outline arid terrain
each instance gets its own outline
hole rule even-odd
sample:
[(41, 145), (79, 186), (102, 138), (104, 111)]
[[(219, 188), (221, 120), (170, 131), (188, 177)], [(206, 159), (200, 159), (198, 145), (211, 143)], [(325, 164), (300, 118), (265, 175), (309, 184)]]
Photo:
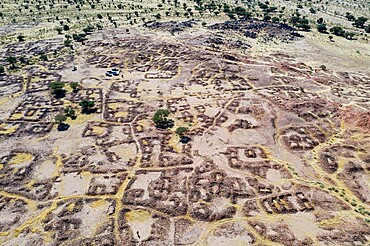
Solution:
[[(268, 20), (239, 18), (225, 21), (222, 16), (207, 19), (206, 23), (196, 19), (169, 18), (143, 21), (132, 25), (92, 27), (79, 36), (65, 30), (59, 35), (52, 28), (39, 37), (34, 35), (40, 27), (52, 25), (44, 20), (36, 24), (24, 22), (20, 13), (18, 23), (2, 23), (0, 63), (4, 70), (0, 75), (0, 245), (8, 245), (244, 245), (368, 245), (370, 241), (370, 48), (365, 31), (361, 29), (355, 40), (337, 36), (329, 38), (318, 31), (302, 32), (288, 23), (274, 23)], [(337, 2), (321, 15), (342, 10), (343, 6)], [(19, 33), (27, 34), (26, 40), (15, 40)], [(358, 15), (366, 13), (360, 8), (355, 8)], [(15, 7), (7, 2), (7, 12)]]

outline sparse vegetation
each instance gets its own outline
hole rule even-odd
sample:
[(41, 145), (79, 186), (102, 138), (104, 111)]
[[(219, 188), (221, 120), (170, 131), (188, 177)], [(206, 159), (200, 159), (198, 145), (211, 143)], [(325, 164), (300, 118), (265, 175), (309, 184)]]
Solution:
[(345, 31), (344, 31), (342, 27), (337, 26), (333, 26), (335, 27), (330, 28), (330, 32), (335, 35), (338, 36), (344, 36)]
[(49, 84), (49, 88), (52, 95), (57, 98), (61, 98), (65, 96), (66, 92), (64, 88), (64, 85), (66, 85), (62, 82), (57, 82), (57, 81)]
[(166, 118), (169, 116), (170, 112), (166, 109), (160, 109), (156, 111), (152, 119), (155, 124), (157, 128), (165, 129), (168, 128), (172, 128), (174, 124), (174, 121), (171, 119)]
[(61, 124), (68, 119), (67, 118), (64, 114), (57, 114), (55, 117), (55, 122), (59, 124)]
[(72, 118), (70, 119), (75, 119), (77, 118), (75, 110), (70, 107), (66, 107), (68, 108), (65, 108), (64, 113), (65, 111), (65, 116)]
[(322, 23), (323, 24), (318, 24), (317, 26), (317, 30), (322, 33), (326, 33), (327, 29), (326, 24)]
[(64, 123), (67, 119), (67, 117), (63, 114), (57, 114), (54, 119), (55, 121), (58, 125), (57, 127), (58, 131), (64, 131), (68, 129), (69, 127), (69, 125)]
[(55, 30), (56, 30), (58, 34), (62, 34), (63, 30), (63, 28), (61, 27), (56, 27)]
[(10, 69), (15, 69), (16, 67), (15, 65), (17, 61), (17, 58), (13, 56), (9, 56), (11, 57), (7, 57), (6, 60), (10, 65)]
[[(99, 0), (23, 1), (7, 0), (0, 5), (2, 59), (0, 59), (0, 78), (0, 148), (4, 151), (0, 157), (1, 191), (0, 207), (12, 213), (4, 213), (0, 241), (8, 245), (18, 245), (28, 241), (42, 245), (87, 244), (124, 245), (128, 242), (161, 245), (222, 243), (226, 245), (259, 243), (296, 245), (317, 244), (327, 245), (366, 244), (368, 228), (362, 221), (369, 216), (366, 177), (367, 145), (370, 116), (366, 110), (369, 31), (368, 14), (362, 11), (364, 0), (354, 2), (286, 1), (231, 1), (209, 0), (103, 1)], [(309, 224), (302, 235), (293, 235), (306, 223), (291, 223), (284, 219), (287, 215), (299, 222), (310, 219)], [(352, 104), (354, 111), (344, 112)], [(322, 228), (320, 233), (310, 231)]]
[(88, 114), (93, 112), (94, 111), (93, 109), (95, 105), (95, 102), (94, 101), (83, 99), (85, 100), (80, 101), (79, 104), (80, 105), (82, 109), (82, 113), (84, 114)]
[(79, 83), (75, 82), (72, 82), (69, 84), (73, 91), (74, 92), (78, 92), (80, 88), (80, 87)]
[(186, 127), (178, 127), (175, 132), (176, 134), (180, 136), (184, 135), (184, 132), (185, 134), (188, 130), (188, 128)]
[(363, 17), (365, 16), (361, 16), (359, 17), (354, 21), (353, 25), (357, 27), (358, 28), (364, 28), (364, 25), (368, 19), (369, 18)]

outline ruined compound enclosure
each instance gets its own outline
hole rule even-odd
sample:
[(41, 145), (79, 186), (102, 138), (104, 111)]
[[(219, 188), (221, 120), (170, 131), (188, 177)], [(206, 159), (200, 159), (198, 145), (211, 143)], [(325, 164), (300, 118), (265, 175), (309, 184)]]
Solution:
[[(183, 39), (178, 36), (158, 37), (136, 31), (129, 34), (125, 30), (116, 29), (93, 33), (86, 42), (72, 51), (53, 39), (3, 46), (2, 58), (27, 54), (31, 58), (42, 51), (50, 58), (32, 65), (18, 64), (17, 70), (0, 78), (0, 244), (15, 245), (25, 242), (29, 245), (234, 245), (247, 244), (268, 245), (272, 243), (292, 245), (363, 245), (370, 240), (370, 217), (369, 162), (370, 136), (368, 122), (370, 74), (325, 70), (310, 66), (290, 56), (279, 53), (252, 55), (241, 52), (223, 36), (221, 40), (228, 52), (220, 52), (204, 40), (217, 42), (213, 35)], [(168, 109), (175, 126), (170, 129), (157, 129), (151, 118), (159, 108)], [(67, 107), (76, 109), (77, 119), (68, 119), (69, 130), (59, 132), (53, 118)], [(65, 81), (66, 97), (54, 98), (47, 87), (54, 81)], [(164, 24), (152, 23), (147, 28), (167, 28), (175, 32), (190, 29), (191, 22), (176, 26), (173, 22)], [(277, 30), (282, 27), (257, 22), (237, 30), (244, 33), (246, 29), (256, 32), (266, 28)], [(81, 114), (79, 103), (83, 99), (95, 101), (94, 111), (88, 114)], [(175, 131), (178, 126), (187, 127), (188, 143), (181, 143)], [(120, 76), (107, 77), (104, 72), (113, 68), (120, 69)], [(78, 82), (82, 88), (75, 92), (69, 87), (69, 82)], [(209, 29), (217, 32), (225, 26), (215, 25)], [(292, 31), (284, 26), (283, 40)], [(344, 113), (344, 104), (352, 105)], [(234, 29), (235, 23), (229, 23), (228, 28)]]

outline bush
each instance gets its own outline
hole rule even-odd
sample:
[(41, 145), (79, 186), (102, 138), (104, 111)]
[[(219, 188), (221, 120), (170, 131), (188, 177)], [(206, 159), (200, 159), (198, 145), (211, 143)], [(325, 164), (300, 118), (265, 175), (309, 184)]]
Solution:
[(63, 111), (65, 112), (65, 116), (70, 117), (72, 119), (76, 119), (77, 117), (75, 111), (75, 110), (69, 107), (68, 107)]
[(230, 10), (231, 10), (229, 5), (225, 4), (223, 6), (223, 12), (226, 13), (230, 12)]
[(80, 105), (82, 109), (82, 113), (87, 114), (91, 113), (94, 110), (92, 110), (95, 105), (94, 101), (92, 101), (84, 99), (85, 100), (80, 101), (79, 105)]
[(251, 15), (251, 13), (248, 13), (245, 8), (239, 6), (235, 8), (234, 11), (235, 14), (241, 17), (250, 17)]
[(169, 116), (170, 112), (166, 109), (161, 109), (157, 110), (152, 119), (153, 119), (153, 121), (156, 125), (157, 128), (165, 129), (168, 128), (172, 128), (174, 124), (173, 120), (166, 118)]
[(316, 10), (311, 7), (309, 10), (312, 14), (316, 14)]
[(311, 26), (307, 23), (309, 23), (309, 20), (304, 18), (300, 18), (297, 24), (295, 25), (299, 28), (305, 31), (307, 31), (311, 29)]
[(0, 75), (3, 75), (5, 73), (5, 69), (4, 66), (0, 66)]
[(188, 143), (191, 139), (189, 138), (191, 137), (185, 136), (181, 136), (180, 138), (180, 142), (184, 144)]
[(49, 88), (51, 92), (51, 94), (52, 94), (57, 98), (61, 98), (65, 96), (64, 84), (63, 82), (59, 82), (55, 81), (57, 82), (53, 82), (49, 84)]
[(277, 23), (281, 20), (277, 17), (272, 17), (272, 21), (273, 23)]
[(368, 25), (365, 29), (366, 32), (369, 33), (370, 33), (370, 25)]
[(13, 56), (9, 56), (11, 57), (7, 57), (6, 60), (10, 65), (11, 63), (11, 65), (10, 69), (14, 69), (16, 68), (15, 65), (17, 61), (17, 58)]
[(228, 12), (227, 15), (231, 20), (234, 20), (235, 18), (234, 14), (232, 12)]
[(83, 43), (86, 39), (87, 41), (86, 34), (84, 33), (80, 33), (82, 34), (72, 34), (73, 41), (74, 39), (76, 42), (80, 42)]
[(267, 8), (270, 7), (266, 4), (262, 3), (258, 3), (258, 6), (263, 10), (269, 9)]
[(268, 21), (271, 20), (271, 16), (267, 15), (265, 15), (263, 19), (264, 21)]
[(317, 30), (322, 33), (326, 33), (327, 29), (326, 24), (321, 23), (323, 24), (318, 24), (317, 26)]
[(355, 17), (351, 14), (348, 12), (346, 14), (346, 18), (350, 21), (354, 21), (355, 19)]
[(335, 27), (330, 28), (330, 32), (335, 35), (338, 36), (344, 36), (345, 31), (344, 31), (342, 27), (337, 26), (333, 26)]
[(359, 28), (364, 28), (364, 26), (365, 22), (369, 19), (368, 18), (361, 16), (362, 17), (358, 17), (353, 24), (355, 26)]
[(307, 24), (299, 24), (298, 27), (305, 31), (309, 31), (311, 28), (311, 26)]
[(62, 34), (63, 28), (61, 27), (56, 27), (55, 30), (56, 30), (58, 34)]
[(68, 39), (69, 40), (64, 40), (64, 45), (67, 47), (72, 47), (72, 41)]
[(183, 134), (188, 131), (188, 128), (186, 127), (178, 127), (175, 132), (177, 135), (181, 136), (185, 135)]
[(354, 39), (352, 38), (357, 34), (353, 32), (345, 32), (344, 35), (345, 38), (350, 40)]
[(44, 61), (48, 61), (47, 55), (43, 54), (40, 54), (40, 59)]
[(79, 84), (76, 82), (71, 82), (70, 85), (71, 89), (72, 87), (73, 92), (77, 92), (80, 88)]
[(91, 25), (86, 26), (84, 29), (83, 27), (83, 32), (87, 34), (92, 32), (94, 29), (95, 28)]
[(61, 124), (68, 119), (67, 118), (64, 114), (59, 114), (55, 116), (55, 121), (56, 123)]

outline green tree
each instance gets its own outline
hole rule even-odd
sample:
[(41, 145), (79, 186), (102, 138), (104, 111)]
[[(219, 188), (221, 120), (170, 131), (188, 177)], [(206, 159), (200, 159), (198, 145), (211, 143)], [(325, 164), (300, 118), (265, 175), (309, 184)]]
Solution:
[(0, 75), (4, 75), (5, 71), (5, 70), (4, 66), (0, 66)]
[(224, 14), (225, 13), (229, 13), (231, 9), (229, 5), (225, 3), (224, 2), (223, 9)]
[(61, 98), (65, 96), (66, 91), (64, 89), (64, 83), (62, 82), (54, 81), (56, 82), (51, 82), (49, 85), (49, 87), (51, 94), (55, 96), (57, 98)]
[(70, 119), (75, 119), (77, 118), (75, 110), (69, 107), (66, 107), (64, 111), (66, 116), (72, 118)]
[(236, 19), (235, 18), (235, 16), (233, 12), (228, 12), (226, 15), (232, 20)]
[(84, 99), (85, 100), (80, 101), (79, 105), (80, 105), (82, 109), (82, 113), (86, 114), (91, 113), (93, 108), (95, 105), (94, 101), (92, 101)]
[(170, 112), (166, 109), (161, 109), (157, 110), (152, 119), (153, 119), (153, 121), (156, 125), (157, 128), (165, 129), (168, 128), (172, 128), (174, 124), (173, 120), (166, 118), (169, 116)]
[(11, 57), (7, 57), (6, 60), (11, 66), (10, 65), (10, 69), (15, 69), (16, 67), (15, 65), (17, 61), (17, 58), (13, 56), (9, 56)]
[(295, 25), (299, 28), (305, 31), (307, 31), (311, 29), (311, 26), (309, 24), (309, 20), (305, 18), (301, 18), (297, 21), (299, 22)]
[(297, 25), (300, 19), (300, 17), (296, 16), (292, 16), (290, 20), (290, 21), (293, 25)]
[(357, 34), (353, 32), (345, 32), (344, 35), (345, 38), (350, 40), (354, 39), (352, 38)]
[(369, 25), (365, 27), (365, 31), (368, 33), (370, 33), (370, 25)]
[(87, 33), (85, 34), (91, 33), (94, 29), (95, 28), (91, 25), (86, 26), (84, 29), (83, 27), (83, 32)]
[(67, 25), (63, 25), (63, 30), (66, 31), (70, 30), (70, 27)]
[(40, 59), (44, 61), (48, 61), (48, 58), (46, 54), (42, 53), (41, 55), (40, 53)]
[(62, 34), (63, 28), (61, 27), (56, 27), (55, 30), (56, 30), (58, 34)]
[(250, 18), (251, 17), (251, 13), (247, 12), (245, 8), (239, 6), (234, 9), (234, 13), (240, 17)]
[(272, 16), (272, 22), (274, 23), (278, 23), (280, 21), (279, 17), (274, 16), (273, 18)]
[(59, 124), (63, 124), (63, 122), (67, 120), (67, 117), (63, 114), (59, 114), (55, 116), (55, 122)]
[(326, 33), (327, 29), (326, 24), (322, 23), (323, 24), (318, 24), (317, 26), (317, 30), (322, 33)]
[(67, 47), (72, 47), (72, 41), (68, 39), (66, 40), (64, 40), (64, 45)]
[(363, 16), (360, 17), (358, 17), (353, 24), (355, 26), (359, 28), (364, 28), (364, 26), (365, 22), (369, 19)]
[(335, 27), (330, 28), (330, 32), (335, 35), (340, 36), (344, 36), (345, 31), (344, 31), (342, 27), (337, 26), (333, 26)]
[(54, 119), (57, 124), (58, 122), (58, 126), (57, 129), (60, 131), (64, 131), (68, 129), (69, 127), (69, 125), (64, 123), (67, 119), (67, 117), (63, 114), (60, 114), (56, 115)]
[(271, 16), (267, 14), (265, 14), (263, 19), (264, 21), (268, 21), (271, 20)]
[(169, 115), (171, 113), (166, 109), (158, 109), (154, 115), (153, 118), (154, 123), (158, 123), (157, 122), (165, 120)]
[(178, 127), (175, 132), (177, 135), (181, 136), (185, 135), (183, 134), (188, 131), (188, 128), (186, 127)]
[(23, 64), (29, 64), (29, 61), (26, 57), (22, 56), (18, 58), (19, 62)]
[(354, 21), (355, 19), (355, 18), (351, 13), (347, 12), (346, 13), (346, 18), (350, 21)]
[(77, 92), (80, 88), (80, 85), (76, 82), (72, 82), (69, 84), (73, 91), (73, 92)]
[(270, 7), (266, 4), (260, 2), (259, 4), (258, 2), (258, 6), (263, 10), (265, 10), (269, 8)]

